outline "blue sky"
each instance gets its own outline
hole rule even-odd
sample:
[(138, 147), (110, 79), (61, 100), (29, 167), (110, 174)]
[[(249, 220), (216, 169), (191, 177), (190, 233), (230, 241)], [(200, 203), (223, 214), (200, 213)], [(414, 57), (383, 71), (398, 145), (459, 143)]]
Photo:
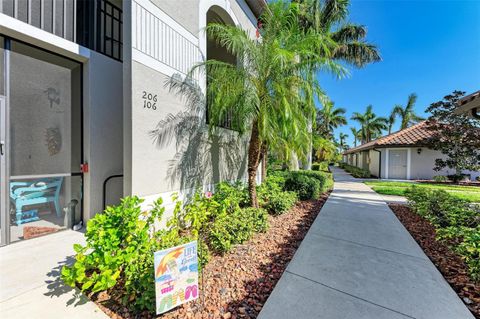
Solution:
[[(377, 115), (387, 116), (395, 104), (405, 105), (409, 94), (415, 92), (418, 96), (416, 111), (423, 116), (426, 107), (456, 89), (470, 93), (480, 89), (480, 0), (460, 1), (449, 1), (363, 0), (352, 0), (349, 20), (358, 24), (366, 25), (368, 29), (368, 41), (378, 45), (383, 61), (358, 69), (350, 68), (350, 78), (338, 80), (327, 74), (318, 75), (321, 85), (331, 99), (335, 102), (335, 107), (346, 107), (348, 120), (354, 111), (363, 112), (368, 104), (372, 104)], [(349, 119), (349, 125), (336, 129), (335, 136), (342, 132), (349, 134), (348, 143), (353, 146), (353, 139), (349, 126), (359, 126)], [(398, 129), (398, 122), (393, 129)]]

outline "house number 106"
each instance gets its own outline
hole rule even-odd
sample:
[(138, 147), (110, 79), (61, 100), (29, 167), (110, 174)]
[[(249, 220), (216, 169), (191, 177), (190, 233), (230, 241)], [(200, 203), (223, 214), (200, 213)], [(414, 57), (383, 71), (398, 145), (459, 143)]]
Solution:
[(155, 94), (149, 93), (145, 91), (142, 92), (142, 97), (144, 104), (144, 108), (155, 110), (157, 109), (156, 103), (157, 101), (157, 95)]

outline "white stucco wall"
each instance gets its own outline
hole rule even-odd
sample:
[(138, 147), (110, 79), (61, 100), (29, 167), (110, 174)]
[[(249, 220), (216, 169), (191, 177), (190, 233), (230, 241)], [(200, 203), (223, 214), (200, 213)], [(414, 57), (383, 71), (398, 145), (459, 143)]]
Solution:
[[(84, 160), (89, 163), (89, 172), (84, 174), (84, 218), (87, 220), (103, 210), (102, 204), (103, 200), (103, 182), (109, 176), (123, 173), (123, 127), (122, 64), (110, 58), (96, 52), (91, 52), (90, 58), (84, 65)], [(118, 199), (124, 195), (119, 183), (123, 179), (110, 181), (107, 188), (108, 204), (118, 203)]]
[[(201, 117), (197, 126), (190, 127), (182, 132), (172, 131), (163, 143), (156, 143), (155, 136), (151, 134), (157, 127), (160, 122), (189, 109), (189, 104), (184, 97), (166, 87), (167, 81), (173, 76), (184, 78), (193, 66), (204, 59), (206, 55), (206, 36), (204, 30), (207, 11), (213, 6), (221, 8), (227, 13), (233, 22), (249, 30), (255, 36), (255, 19), (243, 0), (198, 0), (162, 1), (137, 0), (124, 2), (124, 35), (132, 34), (124, 38), (124, 146), (125, 194), (139, 195), (145, 199), (144, 206), (147, 210), (153, 200), (163, 196), (168, 211), (172, 206), (170, 195), (175, 192), (181, 196), (190, 193), (198, 186), (209, 188), (221, 180), (236, 180), (245, 178), (247, 154), (246, 147), (249, 136), (239, 137), (236, 132), (222, 130), (218, 136), (209, 140), (203, 111), (193, 115)], [(205, 78), (200, 74), (195, 77), (201, 89), (205, 89)], [(155, 103), (147, 98), (156, 96), (155, 109), (145, 107), (146, 102)], [(195, 121), (185, 121), (187, 127)]]

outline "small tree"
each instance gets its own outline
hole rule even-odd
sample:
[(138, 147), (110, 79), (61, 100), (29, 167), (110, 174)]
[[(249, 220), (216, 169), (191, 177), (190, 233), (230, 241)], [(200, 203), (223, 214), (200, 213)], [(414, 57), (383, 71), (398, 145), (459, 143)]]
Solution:
[(436, 159), (434, 170), (439, 171), (446, 167), (455, 170), (455, 180), (457, 181), (461, 178), (462, 170), (476, 170), (480, 169), (480, 120), (474, 118), (464, 113), (456, 113), (455, 110), (458, 106), (458, 102), (465, 92), (455, 91), (453, 93), (444, 97), (441, 101), (431, 104), (426, 111), (432, 114), (429, 118), (427, 124), (427, 128), (431, 131), (432, 135), (427, 142), (432, 149), (440, 151), (447, 156), (445, 159)]

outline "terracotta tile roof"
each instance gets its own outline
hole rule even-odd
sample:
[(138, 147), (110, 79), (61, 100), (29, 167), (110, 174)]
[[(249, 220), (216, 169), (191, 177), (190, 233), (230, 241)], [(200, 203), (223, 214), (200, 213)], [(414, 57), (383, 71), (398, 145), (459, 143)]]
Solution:
[(423, 141), (424, 141), (431, 136), (431, 132), (426, 128), (427, 121), (423, 121), (419, 123), (403, 130), (398, 131), (391, 134), (366, 143), (354, 148), (351, 148), (342, 154), (348, 154), (370, 149), (377, 148), (398, 146), (402, 147), (422, 145)]
[(458, 101), (458, 105), (460, 106), (470, 102), (476, 99), (480, 98), (480, 90), (473, 93), (466, 96), (465, 96)]

